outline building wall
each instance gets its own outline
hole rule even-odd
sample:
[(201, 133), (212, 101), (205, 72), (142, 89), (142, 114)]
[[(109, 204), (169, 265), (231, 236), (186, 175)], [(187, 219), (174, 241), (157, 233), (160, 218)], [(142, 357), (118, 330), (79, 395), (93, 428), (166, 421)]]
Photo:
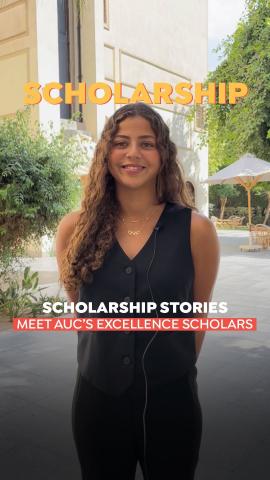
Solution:
[(13, 0), (3, 0), (0, 5), (0, 109), (0, 118), (4, 116), (14, 115), (17, 109), (23, 108), (23, 101), (24, 97), (23, 88), (23, 84), (37, 77), (36, 33), (35, 0), (23, 0), (19, 1)]
[[(24, 108), (24, 84), (30, 81), (36, 81), (43, 85), (52, 80), (57, 81), (59, 77), (58, 67), (57, 30), (57, 0), (46, 1), (42, 0), (2, 0), (0, 4), (0, 94), (1, 98), (0, 105), (0, 118), (5, 116), (14, 115), (17, 110)], [(44, 101), (32, 108), (32, 120), (38, 120), (45, 125), (52, 121), (56, 130), (60, 128), (60, 116), (59, 107), (50, 105)]]
[[(105, 69), (104, 60), (104, 48), (103, 5), (103, 1), (97, 0), (86, 0), (83, 6), (81, 17), (81, 42), (82, 64), (82, 74), (83, 80), (88, 84), (94, 83), (100, 81), (104, 81), (104, 73)], [(84, 129), (90, 132), (92, 138), (96, 140), (99, 136), (104, 126), (106, 110), (100, 106), (95, 104), (91, 104), (89, 100), (83, 108), (84, 124)]]
[[(59, 64), (58, 41), (58, 27), (57, 4), (57, 0), (51, 0), (47, 1), (41, 0), (36, 0), (36, 46), (37, 48), (36, 59), (38, 67), (37, 78), (33, 81), (38, 81), (42, 86), (52, 81), (59, 81)], [(42, 100), (38, 106), (37, 106), (40, 123), (47, 127), (51, 121), (52, 122), (56, 131), (60, 129), (60, 109), (59, 105), (52, 105)]]

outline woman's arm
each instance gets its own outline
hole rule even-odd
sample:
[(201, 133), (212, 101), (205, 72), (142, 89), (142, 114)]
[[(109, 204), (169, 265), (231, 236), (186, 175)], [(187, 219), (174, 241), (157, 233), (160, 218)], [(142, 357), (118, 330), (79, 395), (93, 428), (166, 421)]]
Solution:
[[(217, 275), (220, 256), (219, 247), (219, 243), (214, 224), (206, 217), (192, 210), (191, 231), (191, 247), (194, 266), (195, 270), (194, 289), (194, 302), (207, 302), (211, 301), (213, 291)], [(197, 359), (204, 339), (205, 333), (206, 332), (196, 332), (195, 335), (196, 351)], [(200, 314), (200, 318), (208, 315)]]
[[(71, 212), (63, 217), (58, 226), (56, 236), (56, 255), (59, 271), (60, 268), (62, 256), (67, 246), (74, 229), (79, 218), (80, 212)], [(77, 303), (79, 296), (79, 291), (66, 291), (70, 301)]]

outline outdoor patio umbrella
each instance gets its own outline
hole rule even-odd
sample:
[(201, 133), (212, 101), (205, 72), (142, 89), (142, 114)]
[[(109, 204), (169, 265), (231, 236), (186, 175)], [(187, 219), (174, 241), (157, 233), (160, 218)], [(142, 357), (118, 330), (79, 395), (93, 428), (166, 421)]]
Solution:
[(202, 182), (200, 183), (217, 184), (239, 184), (243, 186), (247, 192), (248, 198), (248, 220), (249, 230), (252, 222), (251, 219), (251, 190), (259, 181), (270, 181), (270, 163), (260, 159), (249, 153), (246, 153), (229, 166), (222, 169)]

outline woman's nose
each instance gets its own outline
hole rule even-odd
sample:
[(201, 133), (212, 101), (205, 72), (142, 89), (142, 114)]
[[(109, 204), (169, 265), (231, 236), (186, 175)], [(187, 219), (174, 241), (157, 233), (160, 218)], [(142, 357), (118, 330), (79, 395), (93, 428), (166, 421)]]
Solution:
[(127, 157), (132, 158), (136, 158), (140, 157), (140, 152), (137, 143), (133, 143), (132, 141), (128, 147), (126, 154)]

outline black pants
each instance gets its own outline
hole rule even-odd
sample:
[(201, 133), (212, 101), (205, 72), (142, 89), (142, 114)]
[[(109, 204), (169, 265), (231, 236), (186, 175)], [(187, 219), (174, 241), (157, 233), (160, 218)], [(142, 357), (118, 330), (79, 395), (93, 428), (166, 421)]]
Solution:
[(96, 388), (83, 378), (78, 371), (72, 406), (72, 423), (74, 439), (81, 468), (83, 480), (134, 480), (137, 461), (140, 463), (145, 480), (193, 480), (196, 467), (198, 461), (202, 430), (202, 414), (197, 392), (197, 384), (194, 372), (169, 383), (156, 386), (148, 387), (148, 397), (146, 417), (146, 473), (144, 459), (143, 412), (145, 400), (145, 386), (142, 380), (131, 387), (119, 397), (110, 396)]

